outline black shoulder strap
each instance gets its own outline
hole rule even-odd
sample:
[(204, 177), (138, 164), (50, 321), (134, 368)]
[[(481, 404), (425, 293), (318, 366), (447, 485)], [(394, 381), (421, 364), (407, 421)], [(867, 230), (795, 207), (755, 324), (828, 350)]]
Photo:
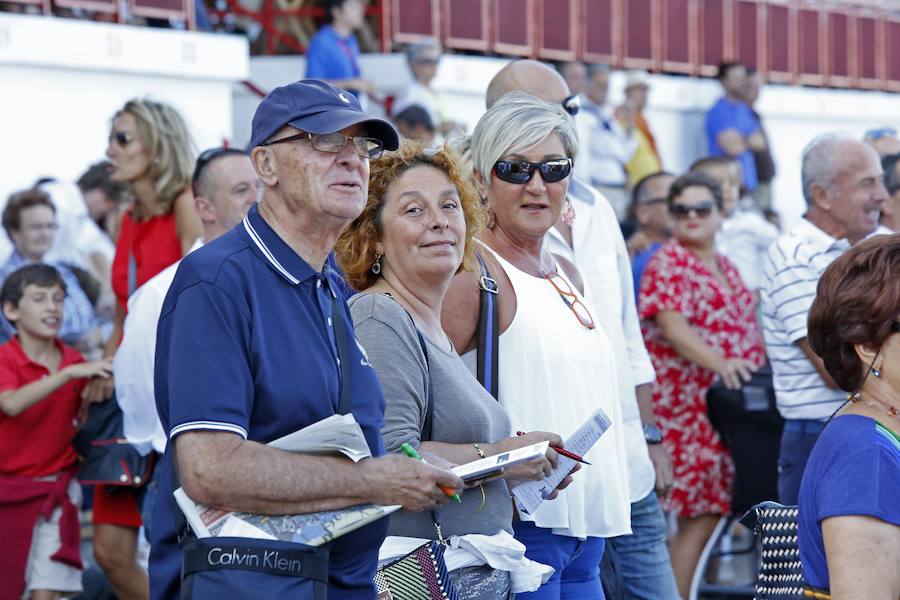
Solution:
[(338, 414), (347, 414), (352, 412), (352, 404), (351, 359), (347, 345), (351, 335), (349, 327), (337, 296), (333, 296), (332, 307), (332, 315), (340, 369), (340, 396)]
[(486, 263), (480, 253), (475, 253), (480, 265), (480, 309), (478, 329), (477, 360), (477, 379), (483, 386), (495, 399), (499, 399), (498, 363), (499, 345), (499, 309), (497, 299), (499, 289), (496, 281), (492, 278)]

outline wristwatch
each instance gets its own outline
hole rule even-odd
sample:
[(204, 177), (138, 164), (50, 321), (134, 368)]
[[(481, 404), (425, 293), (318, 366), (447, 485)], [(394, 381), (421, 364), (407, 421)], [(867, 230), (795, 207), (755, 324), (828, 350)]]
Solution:
[(643, 430), (644, 436), (647, 444), (659, 444), (663, 441), (663, 436), (660, 430), (656, 425), (650, 424), (643, 424)]

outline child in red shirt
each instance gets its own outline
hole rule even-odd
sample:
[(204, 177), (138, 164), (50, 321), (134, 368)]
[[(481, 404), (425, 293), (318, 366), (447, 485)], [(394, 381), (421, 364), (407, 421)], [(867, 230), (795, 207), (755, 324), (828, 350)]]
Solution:
[(33, 263), (10, 274), (0, 291), (3, 314), (17, 330), (17, 335), (0, 347), (0, 529), (3, 533), (7, 557), (0, 564), (0, 600), (19, 600), (25, 591), (34, 600), (51, 599), (81, 591), (80, 535), (77, 506), (80, 501), (80, 488), (73, 477), (77, 459), (72, 442), (82, 402), (80, 395), (88, 377), (111, 377), (111, 359), (87, 363), (77, 351), (65, 345), (56, 337), (62, 321), (66, 287), (59, 273), (50, 265)]

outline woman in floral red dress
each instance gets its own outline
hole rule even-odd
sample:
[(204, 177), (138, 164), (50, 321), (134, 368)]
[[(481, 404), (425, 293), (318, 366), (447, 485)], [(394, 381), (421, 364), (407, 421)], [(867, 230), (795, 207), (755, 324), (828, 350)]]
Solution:
[(716, 182), (703, 174), (687, 174), (674, 182), (667, 200), (673, 220), (674, 239), (660, 248), (648, 264), (640, 285), (639, 308), (645, 341), (658, 376), (653, 387), (653, 405), (663, 436), (663, 443), (673, 462), (675, 481), (666, 508), (678, 517), (678, 532), (669, 543), (672, 562), (681, 595), (687, 598), (694, 569), (719, 516), (729, 512), (734, 471), (730, 455), (707, 417), (706, 392), (718, 376), (727, 387), (737, 390), (764, 361), (762, 334), (756, 319), (754, 299), (732, 264), (715, 250), (715, 236), (721, 222), (722, 195)]

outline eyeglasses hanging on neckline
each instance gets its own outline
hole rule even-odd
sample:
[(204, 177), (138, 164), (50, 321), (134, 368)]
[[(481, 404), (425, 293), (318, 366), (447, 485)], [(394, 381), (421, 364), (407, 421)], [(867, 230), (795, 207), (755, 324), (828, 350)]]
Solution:
[(574, 291), (568, 282), (558, 272), (552, 271), (543, 275), (551, 284), (558, 293), (567, 306), (576, 317), (581, 325), (588, 329), (595, 329), (596, 326), (593, 318), (589, 310)]

